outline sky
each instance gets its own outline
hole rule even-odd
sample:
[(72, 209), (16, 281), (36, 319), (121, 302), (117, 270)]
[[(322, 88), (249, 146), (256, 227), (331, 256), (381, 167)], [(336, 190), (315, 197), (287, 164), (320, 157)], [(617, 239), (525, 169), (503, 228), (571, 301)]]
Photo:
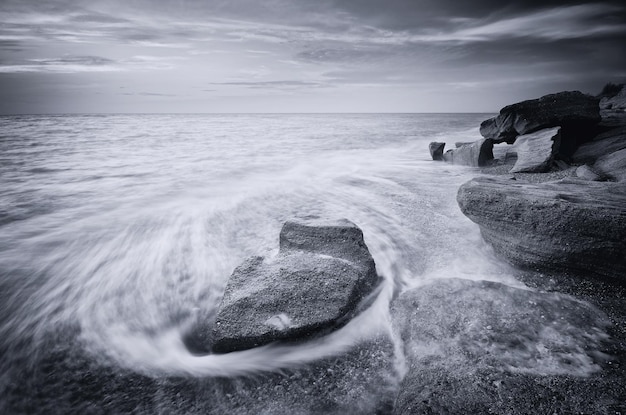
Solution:
[(545, 1), (361, 0), (46, 0), (0, 0), (0, 114), (69, 113), (375, 112), (495, 112), (505, 105), (564, 90), (577, 90), (597, 94), (607, 82), (626, 82), (626, 6), (620, 1), (582, 2)]

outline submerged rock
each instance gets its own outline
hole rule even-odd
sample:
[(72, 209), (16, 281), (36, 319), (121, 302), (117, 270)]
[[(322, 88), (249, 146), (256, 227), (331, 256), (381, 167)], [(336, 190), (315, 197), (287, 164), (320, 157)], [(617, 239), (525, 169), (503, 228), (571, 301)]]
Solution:
[(235, 269), (229, 280), (221, 303), (219, 307), (213, 333), (213, 351), (221, 353), (251, 348), (279, 340), (297, 340), (325, 332), (346, 323), (355, 312), (361, 300), (371, 292), (379, 281), (374, 262), (364, 242), (362, 231), (354, 224), (348, 220), (326, 221), (315, 218), (286, 222), (280, 233), (280, 247), (278, 255), (273, 258), (252, 257)]
[(456, 149), (450, 150), (443, 154), (443, 159), (448, 162), (455, 164), (477, 167), (481, 167), (486, 165), (493, 160), (493, 142), (488, 139), (481, 139), (474, 142), (465, 144), (461, 143)]
[(443, 152), (445, 147), (445, 143), (441, 142), (431, 142), (429, 145), (429, 151), (433, 160), (438, 161), (444, 160), (443, 159)]
[(511, 414), (534, 413), (610, 413), (622, 404), (623, 392), (619, 384), (624, 371), (605, 353), (613, 351), (607, 332), (610, 324), (605, 314), (592, 306), (565, 295), (515, 288), (495, 282), (450, 279), (436, 281), (428, 285), (405, 292), (393, 303), (391, 312), (394, 329), (402, 340), (407, 372), (395, 403), (394, 414)]
[(514, 142), (517, 136), (534, 132), (542, 129), (560, 126), (564, 129), (562, 133), (565, 141), (573, 141), (572, 150), (586, 138), (590, 138), (589, 134), (600, 121), (599, 105), (599, 98), (584, 94), (578, 91), (569, 91), (544, 96), (538, 99), (528, 100), (504, 107), (497, 116), (483, 122), (480, 127), (480, 132), (483, 137), (491, 139), (498, 143), (506, 141), (510, 143)]
[(538, 131), (534, 133), (523, 135), (518, 137), (515, 143), (515, 150), (517, 154), (517, 160), (510, 173), (536, 173), (548, 171), (555, 156), (558, 151), (560, 143), (560, 127), (556, 127)]
[(623, 183), (595, 182), (573, 179), (537, 184), (532, 184), (495, 177), (479, 177), (471, 180), (460, 187), (456, 198), (463, 213), (480, 226), (482, 236), (498, 254), (511, 263), (522, 268), (544, 271), (557, 271), (588, 276), (613, 278), (624, 281), (626, 274), (626, 187)]

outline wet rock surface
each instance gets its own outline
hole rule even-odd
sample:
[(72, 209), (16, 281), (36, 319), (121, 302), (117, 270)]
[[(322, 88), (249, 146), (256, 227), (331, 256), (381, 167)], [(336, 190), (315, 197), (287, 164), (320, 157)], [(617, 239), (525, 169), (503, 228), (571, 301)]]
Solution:
[(442, 161), (443, 159), (443, 152), (445, 147), (445, 143), (439, 142), (431, 142), (429, 145), (429, 150), (431, 157), (434, 161)]
[(341, 355), (325, 358), (299, 367), (295, 366), (280, 373), (266, 373), (228, 378), (180, 376), (150, 376), (123, 369), (112, 363), (87, 353), (73, 333), (64, 333), (62, 338), (49, 338), (50, 349), (29, 358), (37, 357), (30, 362), (16, 362), (0, 375), (0, 414), (120, 414), (124, 413), (143, 414), (237, 414), (242, 415), (275, 414), (372, 414), (389, 413), (396, 393), (397, 379), (393, 362), (394, 347), (385, 335), (357, 344)]
[(584, 94), (578, 91), (567, 91), (554, 94), (547, 95), (537, 99), (529, 100), (510, 105), (501, 109), (499, 115), (483, 122), (480, 127), (480, 132), (483, 137), (491, 139), (496, 143), (505, 141), (510, 143), (514, 142), (517, 136), (534, 132), (543, 129), (561, 126), (564, 140), (569, 141), (576, 141), (580, 138), (584, 138), (600, 121), (599, 98)]
[(624, 343), (611, 337), (612, 324), (604, 313), (593, 306), (562, 294), (539, 292), (516, 288), (493, 282), (450, 279), (438, 281), (403, 293), (392, 305), (393, 324), (403, 342), (407, 368), (394, 408), (394, 414), (462, 414), (588, 413), (593, 414), (616, 413), (624, 409)]
[(556, 271), (612, 279), (623, 282), (626, 275), (626, 188), (622, 183), (602, 182), (593, 182), (575, 179), (567, 179), (557, 182), (533, 184), (510, 180), (500, 177), (478, 177), (462, 185), (458, 192), (457, 199), (462, 212), (480, 226), (482, 236), (494, 249), (497, 254), (512, 264), (523, 268), (544, 271)]
[(355, 312), (360, 303), (375, 287), (379, 281), (374, 262), (365, 244), (362, 232), (356, 225), (346, 220), (328, 221), (316, 218), (285, 222), (280, 234), (280, 247), (278, 255), (273, 258), (252, 257), (235, 269), (229, 280), (218, 311), (212, 335), (214, 351), (220, 353), (251, 348), (279, 340), (298, 340), (325, 333), (346, 323)]

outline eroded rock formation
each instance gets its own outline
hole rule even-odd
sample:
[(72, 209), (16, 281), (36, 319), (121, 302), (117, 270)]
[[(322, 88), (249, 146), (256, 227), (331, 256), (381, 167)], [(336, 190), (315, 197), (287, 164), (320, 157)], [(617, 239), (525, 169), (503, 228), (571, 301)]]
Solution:
[(535, 184), (513, 181), (500, 177), (479, 177), (471, 180), (460, 187), (456, 198), (463, 213), (480, 226), (482, 237), (492, 245), (497, 254), (516, 266), (541, 271), (556, 271), (591, 276), (625, 279), (626, 272), (626, 187), (623, 183), (597, 182), (575, 179)]

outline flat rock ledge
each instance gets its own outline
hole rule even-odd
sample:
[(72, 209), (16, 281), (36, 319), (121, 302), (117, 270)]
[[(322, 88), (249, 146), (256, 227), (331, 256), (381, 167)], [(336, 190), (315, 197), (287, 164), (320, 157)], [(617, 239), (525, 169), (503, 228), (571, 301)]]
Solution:
[(308, 218), (285, 222), (280, 234), (280, 247), (277, 256), (272, 258), (252, 257), (236, 268), (228, 281), (222, 301), (219, 307), (212, 335), (214, 352), (223, 353), (252, 348), (280, 340), (300, 340), (325, 333), (343, 325), (354, 315), (363, 299), (374, 290), (380, 280), (376, 272), (375, 263), (364, 241), (362, 231), (353, 223), (345, 219), (329, 221), (317, 218)]
[(599, 414), (618, 413), (623, 403), (623, 367), (615, 356), (621, 354), (624, 346), (609, 339), (611, 324), (605, 313), (593, 306), (563, 294), (540, 292), (512, 287), (496, 282), (450, 279), (435, 281), (427, 285), (404, 292), (393, 302), (391, 313), (394, 330), (402, 341), (407, 370), (394, 405), (393, 414), (555, 414)]
[(457, 196), (457, 201), (463, 213), (480, 227), (482, 236), (494, 249), (496, 253), (512, 264), (521, 268), (547, 272), (555, 271), (582, 276), (592, 276), (626, 282), (626, 184), (622, 182), (592, 182), (579, 179), (566, 179), (556, 182), (533, 184), (518, 180), (512, 181), (504, 177), (479, 177), (471, 180), (460, 187)]

